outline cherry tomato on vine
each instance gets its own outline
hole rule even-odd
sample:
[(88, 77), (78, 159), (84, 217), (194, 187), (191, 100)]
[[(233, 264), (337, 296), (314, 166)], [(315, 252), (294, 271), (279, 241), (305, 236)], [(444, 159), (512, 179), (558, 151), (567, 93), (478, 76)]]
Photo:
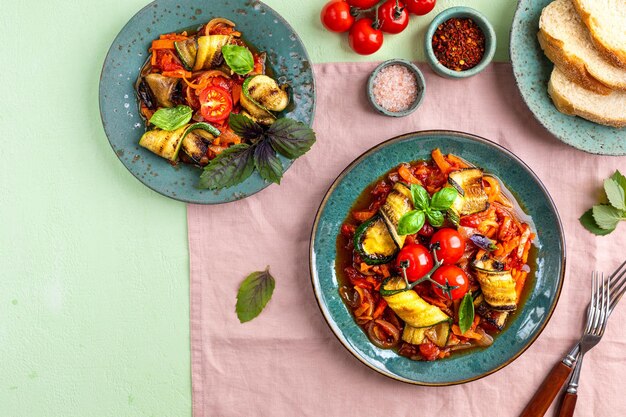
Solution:
[(451, 286), (457, 286), (458, 288), (450, 290), (449, 294), (437, 285), (433, 284), (433, 291), (439, 296), (453, 300), (461, 299), (467, 292), (469, 287), (469, 281), (467, 276), (462, 269), (454, 265), (441, 265), (432, 275), (432, 280), (444, 286), (448, 285)]
[(355, 22), (349, 32), (349, 44), (352, 49), (359, 54), (364, 55), (369, 55), (374, 53), (380, 49), (383, 43), (383, 33), (381, 30), (374, 26), (374, 21), (369, 18), (362, 18)]
[(378, 8), (378, 18), (381, 23), (380, 29), (384, 32), (395, 34), (402, 32), (408, 25), (409, 21), (409, 15), (403, 3), (398, 0), (387, 0)]
[(322, 9), (320, 15), (321, 22), (327, 30), (339, 33), (348, 31), (356, 19), (350, 14), (350, 5), (343, 0), (330, 0)]
[(406, 0), (404, 1), (409, 12), (418, 15), (425, 15), (432, 11), (436, 4), (436, 0)]
[(229, 116), (233, 106), (231, 95), (227, 90), (217, 86), (208, 86), (199, 94), (199, 100), (201, 105), (200, 109), (202, 117), (209, 122), (218, 122), (224, 120)]
[(432, 256), (425, 246), (418, 244), (408, 244), (403, 247), (396, 259), (396, 265), (400, 270), (402, 261), (408, 261), (410, 265), (406, 268), (406, 272), (408, 281), (412, 282), (416, 281), (424, 276), (433, 268), (434, 264)]
[(380, 0), (346, 0), (349, 5), (358, 8), (363, 9), (367, 9), (372, 7), (376, 5), (379, 1)]
[(464, 253), (466, 244), (465, 241), (457, 230), (450, 228), (442, 228), (433, 235), (431, 239), (431, 244), (439, 243), (439, 249), (434, 250), (438, 260), (443, 261), (443, 264), (455, 264), (460, 260)]

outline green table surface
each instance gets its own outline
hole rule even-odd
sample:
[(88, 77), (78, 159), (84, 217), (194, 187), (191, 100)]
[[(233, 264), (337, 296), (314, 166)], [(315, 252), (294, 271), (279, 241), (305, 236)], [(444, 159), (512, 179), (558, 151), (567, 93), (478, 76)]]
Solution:
[[(2, 417), (145, 416), (191, 416), (191, 390), (189, 328), (189, 270), (185, 204), (158, 195), (133, 178), (113, 154), (102, 128), (98, 107), (98, 81), (104, 57), (114, 37), (131, 16), (146, 4), (145, 0), (107, 1), (48, 1), (4, 1), (0, 21), (2, 91), (0, 114), (1, 137), (0, 218), (0, 413)], [(346, 37), (324, 31), (319, 22), (319, 12), (325, 0), (265, 0), (291, 23), (299, 32), (314, 63), (341, 61), (375, 61), (398, 57), (421, 61), (424, 29), (435, 14), (413, 19), (404, 34), (386, 37), (383, 50), (365, 58), (350, 52)], [(495, 26), (498, 38), (497, 61), (507, 60), (509, 31), (516, 0), (439, 1), (436, 11), (460, 4), (480, 9)]]

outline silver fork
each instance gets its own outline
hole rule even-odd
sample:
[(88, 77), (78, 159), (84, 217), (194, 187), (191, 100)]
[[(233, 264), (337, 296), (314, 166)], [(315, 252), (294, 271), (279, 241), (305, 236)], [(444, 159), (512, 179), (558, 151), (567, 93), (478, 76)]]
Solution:
[(596, 271), (592, 275), (592, 295), (587, 315), (587, 321), (584, 333), (579, 343), (580, 353), (569, 383), (567, 390), (560, 407), (559, 413), (559, 417), (570, 417), (573, 415), (577, 399), (578, 384), (585, 354), (600, 342), (606, 327), (610, 313), (611, 297), (610, 285), (609, 280), (605, 279), (604, 274)]
[[(557, 363), (545, 379), (525, 408), (520, 415), (520, 417), (539, 417), (543, 416), (553, 401), (572, 372), (572, 369), (580, 352), (580, 342), (577, 342), (563, 360)], [(626, 290), (626, 260), (610, 275), (610, 291), (612, 295), (609, 310), (609, 316), (617, 304)]]

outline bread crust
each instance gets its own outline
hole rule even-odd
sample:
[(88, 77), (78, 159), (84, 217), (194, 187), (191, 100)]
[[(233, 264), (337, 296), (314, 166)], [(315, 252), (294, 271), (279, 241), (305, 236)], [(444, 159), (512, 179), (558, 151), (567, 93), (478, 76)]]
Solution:
[(605, 43), (595, 30), (595, 27), (599, 25), (591, 14), (585, 10), (579, 0), (572, 0), (572, 2), (581, 19), (590, 32), (592, 42), (607, 61), (618, 67), (626, 69), (626, 51), (613, 48)]
[(613, 91), (611, 87), (604, 84), (598, 80), (588, 71), (585, 63), (579, 57), (565, 53), (564, 42), (551, 36), (542, 29), (537, 33), (539, 43), (545, 54), (568, 78), (585, 88), (598, 94), (607, 95)]

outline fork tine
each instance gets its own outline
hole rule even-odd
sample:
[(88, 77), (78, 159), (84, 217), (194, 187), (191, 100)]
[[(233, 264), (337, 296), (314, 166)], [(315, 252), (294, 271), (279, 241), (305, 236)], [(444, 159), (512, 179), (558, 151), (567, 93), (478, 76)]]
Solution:
[(609, 303), (607, 291), (609, 286), (604, 274), (605, 273), (601, 273), (601, 283), (602, 285), (600, 289), (602, 293), (602, 299), (600, 315), (598, 326), (596, 329), (596, 335), (601, 335), (604, 323), (606, 322), (606, 313), (608, 309)]
[[(623, 295), (626, 291), (626, 269), (625, 269), (618, 274), (619, 270), (614, 273), (611, 278), (610, 290), (613, 295), (611, 299), (610, 311), (612, 311), (615, 307)], [(626, 261), (623, 265), (622, 266), (626, 265)]]
[(594, 321), (595, 299), (596, 294), (595, 285), (596, 271), (592, 271), (591, 290), (591, 300), (588, 307), (587, 314), (587, 321), (584, 332), (585, 334), (590, 333)]
[(594, 309), (594, 318), (591, 330), (592, 334), (596, 332), (599, 322), (601, 316), (602, 300), (603, 300), (602, 293), (602, 286), (600, 285), (600, 281), (601, 277), (599, 272), (594, 273), (594, 285), (595, 301), (593, 309)]
[(604, 310), (604, 318), (600, 331), (600, 336), (602, 336), (606, 328), (608, 321), (608, 320), (610, 313), (611, 295), (611, 291), (608, 279), (605, 284), (605, 288), (606, 304)]

